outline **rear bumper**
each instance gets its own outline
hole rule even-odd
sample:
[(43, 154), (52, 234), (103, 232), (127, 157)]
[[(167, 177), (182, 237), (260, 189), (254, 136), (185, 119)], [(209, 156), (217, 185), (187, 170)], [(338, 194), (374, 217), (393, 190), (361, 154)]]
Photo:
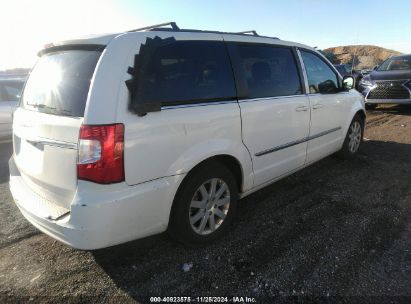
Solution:
[(167, 228), (170, 210), (173, 199), (183, 175), (162, 178), (134, 186), (128, 186), (124, 183), (104, 186), (84, 181), (78, 181), (78, 189), (73, 199), (69, 212), (54, 220), (49, 218), (44, 212), (44, 207), (40, 213), (38, 205), (32, 203), (39, 200), (38, 195), (29, 188), (20, 175), (12, 157), (9, 162), (10, 172), (10, 189), (13, 197), (22, 214), (38, 229), (56, 239), (70, 246), (78, 249), (89, 250), (107, 247), (162, 232)]

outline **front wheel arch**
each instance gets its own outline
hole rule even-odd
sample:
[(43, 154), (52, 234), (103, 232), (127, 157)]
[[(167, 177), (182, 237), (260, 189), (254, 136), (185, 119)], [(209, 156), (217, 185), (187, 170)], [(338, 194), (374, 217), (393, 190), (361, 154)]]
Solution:
[[(360, 148), (363, 141), (364, 132), (365, 126), (365, 115), (360, 109), (354, 116), (350, 122), (348, 126), (347, 130), (345, 134), (343, 143), (341, 148), (337, 153), (338, 156), (343, 159), (350, 159), (355, 155), (357, 154)], [(350, 138), (350, 134), (351, 126), (357, 121), (361, 127), (361, 135), (359, 145), (355, 152), (351, 152), (348, 147), (348, 146)]]

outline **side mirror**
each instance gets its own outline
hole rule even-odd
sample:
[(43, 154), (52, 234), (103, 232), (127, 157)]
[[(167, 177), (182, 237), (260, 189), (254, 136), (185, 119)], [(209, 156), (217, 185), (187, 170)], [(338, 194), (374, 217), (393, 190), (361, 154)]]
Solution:
[(343, 90), (350, 90), (354, 88), (354, 78), (351, 76), (344, 76), (342, 83), (342, 86)]
[(377, 70), (379, 66), (377, 65), (373, 67), (373, 70)]

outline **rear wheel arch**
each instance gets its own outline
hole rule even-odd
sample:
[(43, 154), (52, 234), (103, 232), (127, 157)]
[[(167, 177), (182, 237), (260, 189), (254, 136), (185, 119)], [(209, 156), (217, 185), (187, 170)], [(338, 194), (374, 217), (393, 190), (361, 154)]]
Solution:
[(189, 171), (181, 182), (175, 194), (171, 208), (170, 217), (171, 217), (173, 212), (173, 208), (175, 204), (178, 199), (179, 195), (187, 182), (198, 170), (205, 170), (209, 165), (214, 164), (220, 164), (226, 167), (233, 175), (236, 181), (239, 192), (241, 192), (244, 180), (243, 169), (238, 159), (231, 155), (225, 154), (216, 155), (203, 160), (190, 169)]
[(243, 168), (239, 160), (235, 157), (231, 155), (225, 154), (219, 154), (221, 155), (216, 155), (205, 159), (200, 162), (190, 169), (189, 171), (180, 184), (179, 188), (176, 193), (178, 193), (180, 189), (190, 177), (194, 172), (203, 168), (212, 163), (220, 164), (226, 167), (233, 175), (236, 181), (239, 191), (241, 192), (243, 185), (244, 179), (244, 175)]
[(206, 180), (215, 177), (220, 178), (229, 185), (231, 196), (230, 209), (226, 222), (225, 227), (230, 223), (234, 215), (241, 187), (243, 181), (241, 164), (236, 158), (230, 155), (217, 155), (208, 158), (195, 165), (187, 174), (181, 182), (174, 197), (169, 216), (168, 231), (174, 238), (188, 244), (192, 242), (207, 242), (206, 239), (217, 237), (226, 231), (227, 227), (214, 232), (210, 236), (202, 239), (197, 238), (187, 231), (189, 230), (187, 227), (185, 214), (187, 210), (188, 202), (191, 196), (191, 191), (197, 187), (196, 183), (207, 176)]

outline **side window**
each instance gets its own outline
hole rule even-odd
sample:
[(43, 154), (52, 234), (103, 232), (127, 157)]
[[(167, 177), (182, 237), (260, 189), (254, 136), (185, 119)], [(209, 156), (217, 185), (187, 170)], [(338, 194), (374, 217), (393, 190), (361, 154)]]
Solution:
[(199, 101), (227, 100), (235, 98), (236, 93), (232, 69), (224, 43), (216, 41), (176, 41), (159, 47), (153, 52), (152, 56), (148, 56), (145, 68), (140, 74), (137, 86), (138, 90), (136, 101), (143, 103), (152, 103), (159, 102), (167, 105), (189, 103)]
[(21, 95), (23, 84), (23, 82), (10, 82), (4, 84), (3, 93), (5, 96), (5, 100), (10, 101), (18, 101)]
[(0, 84), (0, 102), (7, 101), (6, 93), (1, 83)]
[(328, 64), (323, 61), (320, 57), (310, 52), (302, 51), (301, 50), (301, 54), (304, 64), (307, 75), (309, 87), (309, 93), (336, 93), (338, 86), (338, 80), (337, 76), (334, 71), (330, 68)]
[(254, 45), (238, 45), (240, 58), (248, 85), (249, 93), (249, 98), (256, 98), (295, 95), (302, 94), (301, 84), (294, 56), (291, 49), (282, 47), (278, 47)]

